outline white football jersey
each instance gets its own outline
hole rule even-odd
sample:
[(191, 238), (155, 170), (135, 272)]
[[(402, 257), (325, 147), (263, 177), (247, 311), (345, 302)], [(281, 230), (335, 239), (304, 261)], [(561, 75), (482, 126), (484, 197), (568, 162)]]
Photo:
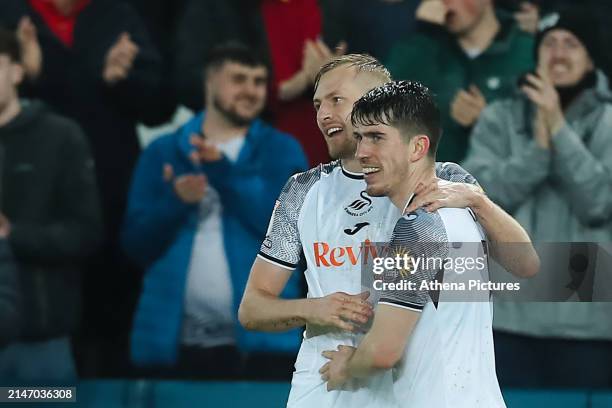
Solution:
[[(404, 216), (397, 222), (390, 245), (392, 253), (409, 253), (431, 261), (414, 267), (409, 273), (396, 272), (392, 280), (406, 280), (414, 283), (414, 290), (388, 291), (382, 292), (378, 303), (390, 305), (422, 313), (411, 335), (402, 360), (394, 369), (396, 400), (399, 406), (418, 408), (506, 408), (496, 376), (492, 328), (492, 305), (490, 301), (490, 292), (486, 289), (477, 290), (470, 287), (470, 282), (488, 282), (486, 239), (484, 233), (469, 209), (443, 208), (431, 214), (419, 208), (416, 212)], [(433, 282), (445, 283), (456, 290), (437, 290), (432, 286)], [(466, 272), (464, 259), (472, 259), (472, 268)], [(434, 263), (435, 259), (448, 260), (444, 263)]]
[[(362, 175), (349, 172), (342, 167), (340, 161), (334, 161), (293, 176), (284, 187), (275, 206), (266, 237), (260, 249), (259, 257), (280, 266), (293, 270), (303, 258), (306, 262), (305, 278), (308, 286), (308, 297), (321, 297), (340, 291), (355, 295), (363, 291), (361, 280), (360, 249), (364, 241), (385, 242), (389, 240), (401, 213), (386, 197), (369, 197), (365, 191), (366, 186)], [(318, 370), (328, 361), (320, 355), (323, 350), (336, 350), (338, 345), (357, 346), (362, 335), (343, 332), (317, 334), (307, 327), (296, 362), (288, 407), (343, 407), (352, 406), (369, 407), (394, 406), (392, 372), (388, 371), (362, 381), (355, 381), (342, 391), (327, 392)], [(437, 176), (445, 180), (475, 183), (474, 179), (459, 166), (452, 163), (436, 164)]]

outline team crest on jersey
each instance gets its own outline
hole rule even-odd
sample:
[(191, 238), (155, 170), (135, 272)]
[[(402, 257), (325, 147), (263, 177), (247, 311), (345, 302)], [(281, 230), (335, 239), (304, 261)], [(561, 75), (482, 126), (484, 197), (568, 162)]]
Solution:
[(372, 203), (372, 199), (367, 195), (365, 190), (360, 193), (360, 198), (353, 201), (348, 205), (344, 209), (346, 213), (352, 216), (362, 216), (370, 212), (373, 208)]

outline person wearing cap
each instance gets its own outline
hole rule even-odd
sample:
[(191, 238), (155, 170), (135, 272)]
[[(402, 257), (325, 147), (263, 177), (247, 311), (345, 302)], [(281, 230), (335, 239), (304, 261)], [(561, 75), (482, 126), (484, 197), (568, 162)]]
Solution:
[[(542, 290), (565, 279), (571, 283), (571, 252), (585, 242), (612, 242), (612, 97), (607, 78), (598, 67), (599, 37), (591, 28), (589, 17), (578, 10), (567, 10), (552, 15), (541, 22), (534, 49), (537, 59), (537, 71), (526, 75), (514, 97), (493, 103), (484, 110), (473, 130), (468, 155), (463, 166), (478, 179), (490, 198), (499, 204), (519, 221), (536, 243), (560, 243), (550, 259), (549, 266), (566, 259), (564, 268), (550, 269), (538, 286)], [(570, 301), (562, 303), (541, 302), (535, 303), (504, 302), (497, 305), (495, 319), (498, 374), (502, 386), (571, 387), (612, 387), (612, 304), (600, 302), (580, 303)], [(592, 300), (596, 301), (597, 285), (589, 284)], [(546, 269), (546, 260), (542, 258), (542, 270)], [(541, 297), (536, 300), (551, 300)]]

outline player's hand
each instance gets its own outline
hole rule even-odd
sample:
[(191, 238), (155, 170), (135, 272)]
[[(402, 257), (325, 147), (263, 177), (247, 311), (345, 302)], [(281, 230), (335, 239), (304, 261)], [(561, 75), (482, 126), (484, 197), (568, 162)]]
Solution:
[(112, 47), (108, 50), (105, 60), (105, 65), (103, 71), (103, 78), (106, 83), (111, 85), (128, 77), (128, 75), (139, 52), (139, 48), (137, 44), (133, 42), (128, 32), (123, 32)]
[(195, 147), (195, 151), (191, 155), (191, 160), (197, 163), (204, 162), (213, 162), (221, 160), (223, 156), (222, 152), (215, 145), (211, 143), (207, 140), (197, 135), (193, 134), (190, 139), (191, 144)]
[(174, 170), (170, 164), (165, 164), (163, 170), (163, 177), (166, 182), (172, 183), (175, 192), (180, 200), (187, 204), (192, 204), (199, 203), (204, 197), (207, 191), (208, 183), (206, 176), (203, 174), (185, 174), (178, 177), (174, 177)]
[(22, 61), (25, 73), (28, 78), (33, 79), (37, 78), (39, 76), (42, 69), (42, 51), (37, 36), (37, 29), (28, 16), (24, 16), (20, 20), (17, 27), (16, 34), (22, 53)]
[(323, 351), (322, 355), (330, 360), (318, 370), (321, 375), (322, 380), (327, 382), (327, 391), (339, 389), (350, 379), (348, 372), (348, 362), (355, 352), (356, 348), (350, 346), (340, 345), (337, 351)]
[(467, 127), (474, 125), (483, 109), (486, 107), (486, 100), (476, 85), (471, 85), (468, 90), (459, 90), (455, 96), (451, 104), (451, 115), (454, 120), (463, 126)]
[(0, 238), (6, 239), (10, 234), (11, 232), (11, 224), (9, 220), (4, 214), (0, 212)]
[(324, 297), (309, 299), (309, 308), (306, 318), (307, 323), (315, 326), (330, 327), (353, 332), (357, 330), (359, 325), (367, 323), (373, 314), (373, 309), (371, 304), (366, 301), (369, 296), (369, 292), (363, 292), (354, 296), (343, 292), (337, 292)]
[(482, 190), (478, 186), (466, 183), (454, 182), (434, 178), (427, 182), (423, 182), (418, 184), (415, 190), (415, 196), (411, 203), (406, 209), (406, 213), (410, 213), (421, 207), (430, 213), (440, 208), (465, 208), (473, 206), (479, 194), (482, 194)]

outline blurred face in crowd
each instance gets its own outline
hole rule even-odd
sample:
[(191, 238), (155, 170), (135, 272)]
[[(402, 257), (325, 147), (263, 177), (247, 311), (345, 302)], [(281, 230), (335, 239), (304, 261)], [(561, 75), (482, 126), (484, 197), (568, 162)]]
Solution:
[(490, 0), (443, 0), (444, 4), (446, 8), (445, 23), (444, 23), (447, 30), (451, 33), (460, 36), (470, 32), (482, 19), (485, 14), (487, 7), (491, 7)]
[(23, 71), (20, 65), (14, 63), (8, 55), (4, 54), (0, 54), (0, 112), (4, 111), (6, 107), (17, 99), (17, 87), (23, 76)]
[(594, 69), (594, 65), (586, 49), (579, 39), (569, 31), (564, 29), (553, 29), (546, 33), (540, 44), (538, 52), (538, 62), (547, 70), (553, 85), (562, 87), (575, 85), (583, 79), (585, 75)]
[(245, 126), (259, 116), (265, 105), (267, 93), (267, 86), (268, 74), (265, 66), (257, 66), (253, 67), (233, 62), (226, 62), (220, 68), (210, 71), (207, 76), (206, 90), (207, 94), (207, 106), (212, 106), (224, 116), (229, 121), (237, 126)]
[(323, 135), (327, 145), (329, 154), (332, 159), (353, 159), (355, 154), (356, 142), (353, 136), (353, 131), (350, 118), (354, 103), (362, 96), (376, 85), (372, 77), (366, 73), (357, 73), (354, 67), (346, 66), (340, 66), (322, 75), (313, 98), (313, 102), (316, 113), (317, 124)]
[(51, 1), (59, 11), (60, 11), (67, 14), (68, 13), (72, 10), (79, 0), (51, 0)]

